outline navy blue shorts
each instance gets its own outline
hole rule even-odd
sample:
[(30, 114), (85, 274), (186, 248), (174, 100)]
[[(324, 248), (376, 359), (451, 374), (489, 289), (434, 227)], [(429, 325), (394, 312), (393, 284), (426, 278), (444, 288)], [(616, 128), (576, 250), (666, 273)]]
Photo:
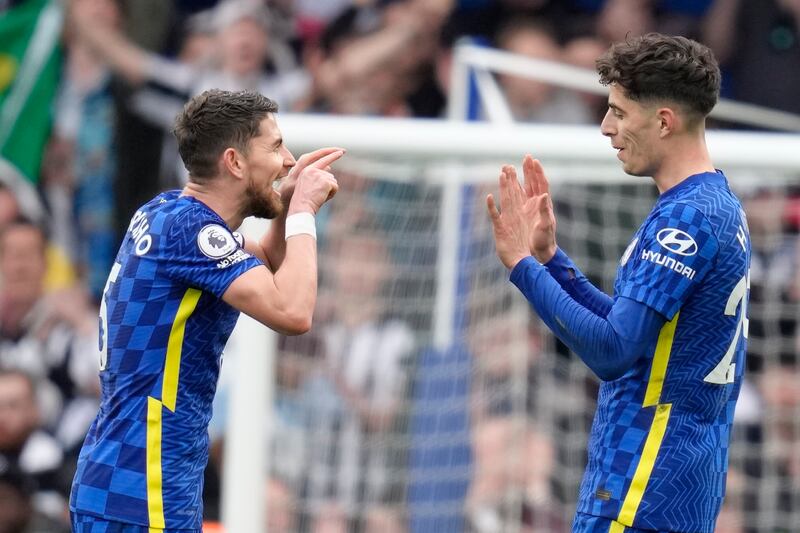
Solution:
[(111, 521), (88, 515), (84, 515), (71, 513), (72, 533), (202, 533), (202, 529), (158, 529), (134, 524)]
[(580, 513), (576, 513), (572, 527), (572, 533), (670, 533), (651, 530), (647, 530), (628, 527), (608, 518), (593, 516)]

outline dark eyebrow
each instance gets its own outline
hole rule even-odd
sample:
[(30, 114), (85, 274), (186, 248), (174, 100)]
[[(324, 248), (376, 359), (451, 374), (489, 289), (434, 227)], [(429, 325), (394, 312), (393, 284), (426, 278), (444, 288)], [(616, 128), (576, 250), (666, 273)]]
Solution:
[(623, 110), (615, 104), (611, 102), (609, 102), (608, 105), (608, 107), (620, 113), (623, 113)]

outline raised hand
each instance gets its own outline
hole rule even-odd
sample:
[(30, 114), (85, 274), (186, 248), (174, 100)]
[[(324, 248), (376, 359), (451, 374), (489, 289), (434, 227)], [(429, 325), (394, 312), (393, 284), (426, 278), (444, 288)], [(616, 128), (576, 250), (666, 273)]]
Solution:
[(297, 171), (291, 199), (287, 213), (289, 215), (300, 212), (310, 212), (315, 215), (321, 206), (335, 195), (338, 190), (338, 182), (330, 171), (330, 166), (344, 155), (344, 150), (336, 148), (331, 150), (327, 148), (311, 153), (316, 154), (323, 151), (328, 151), (325, 155), (321, 155), (315, 158), (310, 157), (304, 163), (304, 167)]
[[(336, 147), (325, 147), (302, 155), (298, 159), (296, 163), (291, 169), (288, 175), (281, 180), (278, 190), (281, 196), (281, 199), (285, 206), (289, 205), (297, 183), (298, 177), (304, 169), (325, 157), (338, 151), (344, 153), (344, 149)], [(330, 171), (330, 165), (322, 170)]]
[(499, 178), (500, 197), (502, 212), (498, 208), (492, 194), (487, 195), (487, 209), (492, 222), (497, 254), (501, 261), (507, 268), (511, 269), (521, 260), (530, 255), (530, 245), (532, 234), (532, 217), (530, 212), (537, 207), (537, 198), (528, 198), (517, 179), (516, 172), (512, 166), (507, 165), (502, 168)]
[(556, 237), (556, 221), (551, 197), (549, 193), (549, 184), (541, 163), (530, 155), (526, 155), (523, 161), (523, 168), (526, 197), (535, 201), (536, 207), (530, 211), (532, 228), (530, 244), (530, 253), (541, 263), (546, 263), (554, 256), (557, 250)]

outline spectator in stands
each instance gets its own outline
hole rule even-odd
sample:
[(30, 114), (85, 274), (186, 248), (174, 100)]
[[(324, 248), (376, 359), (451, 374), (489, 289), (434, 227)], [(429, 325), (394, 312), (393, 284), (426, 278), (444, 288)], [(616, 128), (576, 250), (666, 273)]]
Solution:
[(627, 38), (654, 31), (670, 35), (679, 35), (696, 39), (701, 38), (703, 18), (713, 0), (693, 0), (689, 2), (682, 0), (603, 0), (596, 21), (596, 35), (608, 43), (622, 41)]
[(315, 517), (310, 529), (311, 533), (349, 533), (353, 528), (349, 527), (347, 517), (341, 507), (332, 503), (325, 503), (319, 506), (315, 506), (313, 513)]
[(7, 533), (69, 533), (69, 527), (50, 518), (36, 510), (32, 501), (34, 489), (34, 481), (10, 464), (0, 460), (0, 532)]
[(307, 377), (315, 372), (322, 348), (318, 332), (313, 330), (309, 334), (295, 337), (282, 337), (279, 343), (279, 351), (276, 363), (276, 389), (271, 416), (272, 433), (270, 446), (271, 450), (270, 461), (273, 476), (278, 478), (289, 487), (296, 489), (300, 486), (305, 472), (306, 451), (308, 446), (304, 417), (304, 402), (302, 387)]
[(752, 238), (750, 308), (750, 320), (748, 354), (748, 369), (757, 372), (761, 370), (766, 361), (791, 357), (796, 349), (789, 343), (774, 340), (792, 338), (797, 328), (797, 321), (793, 306), (800, 301), (800, 293), (793, 285), (800, 263), (800, 238), (788, 222), (787, 215), (790, 211), (790, 204), (787, 197), (788, 191), (776, 188), (753, 191), (744, 201), (744, 205)]
[(451, 0), (408, 0), (401, 2), (395, 2), (381, 9), (374, 5), (352, 7), (342, 13), (328, 25), (317, 46), (310, 46), (305, 55), (305, 66), (313, 76), (315, 90), (313, 107), (318, 110), (343, 114), (405, 116), (412, 114), (413, 109), (408, 100), (422, 85), (433, 82), (433, 64), (439, 30), (451, 8)]
[[(209, 9), (194, 14), (186, 20), (176, 58), (179, 63), (195, 68), (202, 69), (213, 68), (216, 54), (215, 49), (217, 40), (214, 20), (215, 10)], [(166, 130), (171, 130), (173, 118), (181, 112), (185, 103), (185, 95), (175, 93), (157, 84), (147, 84), (132, 91), (127, 101), (130, 109), (150, 125)], [(181, 188), (185, 185), (188, 174), (178, 152), (178, 146), (174, 135), (164, 135), (161, 151), (159, 184), (165, 189)]]
[[(114, 216), (114, 180), (116, 164), (114, 142), (115, 107), (111, 87), (111, 76), (105, 64), (80, 40), (71, 39), (67, 36), (67, 57), (56, 106), (53, 132), (42, 167), (42, 182), (52, 215), (50, 219), (50, 236), (61, 248), (72, 252), (71, 260), (82, 273), (94, 301), (99, 302), (117, 247)], [(100, 24), (118, 28), (120, 23), (120, 14), (114, 2), (91, 2), (92, 18)]]
[(13, 191), (0, 180), (0, 231), (8, 225), (20, 217), (20, 208), (16, 197)]
[(596, 22), (596, 35), (608, 43), (624, 41), (629, 37), (639, 36), (654, 30), (656, 23), (651, 2), (642, 0), (605, 0), (603, 7), (599, 13)]
[(538, 430), (523, 417), (504, 416), (487, 419), (474, 427), (475, 477), (471, 489), (469, 503), (471, 520), (474, 528), (480, 532), (503, 531), (521, 522), (531, 527), (530, 531), (545, 532), (562, 530), (565, 524), (554, 505), (550, 488), (551, 477), (555, 464), (555, 445), (548, 435)]
[(270, 475), (267, 481), (265, 494), (266, 498), (265, 506), (266, 510), (266, 524), (265, 531), (272, 533), (293, 533), (297, 531), (298, 516), (297, 511), (297, 503), (295, 494), (289, 485), (279, 478)]
[(402, 477), (398, 475), (400, 452), (406, 445), (395, 425), (407, 392), (409, 362), (414, 346), (412, 331), (405, 323), (386, 315), (384, 286), (392, 266), (386, 236), (375, 229), (375, 223), (368, 218), (338, 226), (336, 212), (330, 223), (334, 236), (325, 244), (331, 268), (327, 289), (319, 295), (327, 297), (331, 315), (320, 331), (325, 356), (316, 373), (307, 378), (303, 391), (308, 410), (307, 443), (309, 451), (303, 495), (310, 505), (315, 531), (333, 528), (343, 519), (350, 528), (362, 524), (369, 510), (376, 506), (397, 504), (402, 492)]
[(214, 17), (217, 33), (215, 62), (203, 68), (151, 54), (133, 44), (110, 25), (97, 24), (91, 15), (90, 3), (98, 0), (73, 0), (72, 21), (78, 35), (108, 62), (111, 67), (134, 85), (150, 82), (166, 87), (183, 95), (187, 98), (210, 88), (229, 90), (257, 90), (277, 102), (282, 110), (290, 110), (295, 102), (304, 96), (309, 86), (308, 76), (300, 71), (283, 72), (268, 76), (262, 72), (269, 52), (268, 16), (262, 5), (246, 0), (226, 0), (219, 4)]
[[(548, 83), (521, 78), (516, 76), (503, 74), (499, 78), (513, 116), (517, 121), (528, 122), (572, 123), (589, 123), (592, 119), (592, 114), (585, 104), (575, 93), (563, 90)], [(518, 18), (512, 20), (499, 31), (496, 40), (498, 47), (510, 52), (536, 59), (551, 61), (563, 61), (563, 54), (552, 29), (540, 21), (527, 18)]]
[[(553, 377), (541, 356), (544, 347), (536, 329), (531, 327), (527, 309), (523, 306), (513, 306), (505, 288), (481, 291), (480, 282), (473, 282), (473, 294), (482, 294), (482, 314), (473, 316), (470, 326), (471, 351), (475, 354), (472, 398), (472, 436), (474, 455), (474, 472), (467, 505), (472, 527), (479, 532), (504, 531), (520, 523), (529, 527), (528, 531), (540, 532), (561, 531), (565, 524), (559, 517), (551, 489), (551, 479), (556, 463), (556, 449), (549, 432), (541, 431), (540, 427), (552, 427), (545, 398), (558, 395), (551, 383)], [(489, 298), (497, 298), (495, 306), (486, 303)]]
[[(41, 204), (36, 197), (27, 199), (34, 202), (22, 202), (16, 190), (4, 181), (4, 177), (0, 174), (0, 234), (8, 226), (22, 218), (37, 222), (45, 220)], [(69, 258), (62, 249), (48, 241), (45, 248), (46, 262), (46, 270), (44, 282), (45, 290), (50, 291), (71, 287), (75, 282), (75, 273)]]
[(800, 113), (800, 43), (800, 2), (796, 0), (765, 0), (758, 2), (739, 0), (714, 0), (706, 18), (704, 39), (715, 52), (724, 71), (730, 75), (731, 92), (734, 99), (796, 113)]
[[(571, 65), (594, 71), (597, 59), (603, 54), (607, 47), (601, 40), (593, 36), (583, 36), (572, 39), (565, 45), (563, 53), (563, 61)], [(593, 123), (600, 123), (607, 110), (607, 97), (604, 95), (582, 92), (578, 92), (577, 94), (593, 118)]]
[(387, 506), (374, 506), (367, 511), (364, 521), (363, 533), (405, 533), (408, 529), (403, 522), (398, 509)]
[(34, 377), (39, 398), (43, 424), (62, 439), (65, 446), (70, 447), (81, 442), (97, 407), (95, 399), (99, 391), (98, 369), (99, 353), (97, 342), (97, 315), (90, 307), (84, 291), (76, 289), (45, 294), (44, 289), (46, 238), (41, 228), (25, 220), (17, 220), (4, 228), (0, 234), (0, 358), (0, 369), (20, 369)]
[(0, 463), (29, 476), (33, 482), (33, 504), (36, 510), (49, 516), (64, 519), (66, 515), (66, 496), (69, 485), (69, 473), (64, 464), (62, 448), (56, 440), (41, 429), (40, 420), (33, 380), (26, 374), (20, 371), (0, 370)]
[[(262, 3), (246, 0), (224, 0), (217, 5), (213, 14), (215, 36), (212, 56), (208, 58), (187, 53), (177, 60), (172, 60), (141, 48), (112, 26), (99, 24), (92, 16), (92, 4), (96, 2), (110, 2), (114, 0), (72, 0), (72, 13), (70, 18), (77, 35), (105, 60), (115, 72), (136, 88), (128, 101), (128, 107), (139, 116), (168, 130), (172, 129), (176, 113), (189, 98), (211, 88), (236, 91), (250, 89), (268, 96), (277, 103), (282, 111), (289, 111), (301, 105), (310, 89), (311, 81), (307, 73), (299, 69), (288, 67), (284, 70), (266, 74), (264, 68), (270, 54), (269, 16)], [(174, 166), (180, 168), (178, 181), (183, 182), (187, 175), (180, 162), (170, 163), (166, 162), (161, 165), (171, 177)], [(119, 216), (126, 219), (130, 213), (120, 212)]]
[(761, 510), (769, 516), (780, 517), (787, 523), (800, 524), (800, 444), (800, 366), (795, 359), (770, 363), (766, 366), (760, 381), (760, 387), (764, 402), (763, 422), (764, 426), (764, 443), (762, 454), (766, 473), (770, 475), (771, 479), (760, 502)]
[(725, 501), (718, 517), (715, 529), (715, 533), (745, 533), (745, 523), (743, 509), (746, 505), (743, 501), (743, 493), (745, 482), (742, 472), (734, 468), (729, 468), (728, 476), (726, 482), (726, 488)]

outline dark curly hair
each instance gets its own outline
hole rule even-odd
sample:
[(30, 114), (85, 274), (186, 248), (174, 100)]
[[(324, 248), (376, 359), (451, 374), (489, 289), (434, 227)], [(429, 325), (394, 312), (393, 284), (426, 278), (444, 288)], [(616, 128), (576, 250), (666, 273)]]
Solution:
[(657, 33), (650, 33), (613, 44), (595, 63), (603, 85), (615, 84), (624, 90), (627, 97), (635, 101), (646, 103), (665, 101), (676, 103), (699, 121), (708, 115), (718, 101), (721, 77), (717, 61), (710, 49), (702, 44), (682, 36), (670, 36)]
[(274, 101), (258, 93), (247, 91), (233, 92), (214, 89), (203, 92), (191, 99), (177, 117), (173, 131), (178, 143), (179, 152), (192, 181), (205, 181), (214, 177), (217, 172), (217, 159), (229, 146), (246, 153), (248, 142), (260, 134), (260, 124), (268, 114), (277, 112), (278, 106)]

